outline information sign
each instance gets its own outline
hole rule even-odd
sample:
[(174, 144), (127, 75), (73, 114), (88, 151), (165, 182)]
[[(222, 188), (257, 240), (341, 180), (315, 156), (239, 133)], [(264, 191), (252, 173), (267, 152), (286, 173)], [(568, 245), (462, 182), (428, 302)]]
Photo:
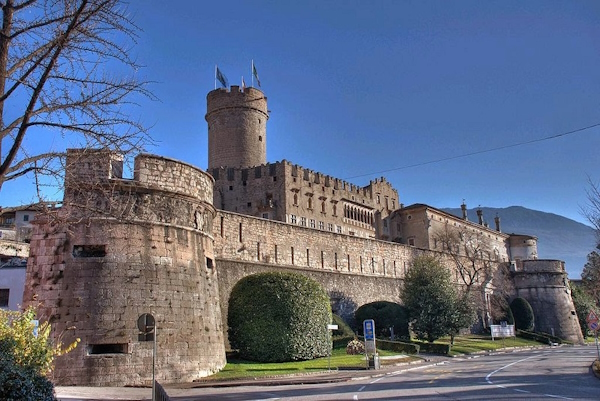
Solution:
[(374, 320), (368, 319), (363, 322), (363, 329), (365, 340), (365, 351), (367, 355), (376, 353), (375, 332), (375, 325)]

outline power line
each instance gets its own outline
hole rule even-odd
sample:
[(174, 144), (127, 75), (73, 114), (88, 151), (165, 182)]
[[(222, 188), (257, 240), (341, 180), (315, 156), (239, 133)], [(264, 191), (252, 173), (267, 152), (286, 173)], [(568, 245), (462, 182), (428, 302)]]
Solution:
[(592, 128), (599, 127), (600, 123), (597, 123), (592, 125), (566, 132), (542, 138), (535, 139), (516, 143), (493, 148), (468, 153), (444, 158), (427, 161), (395, 168), (388, 169), (344, 178), (346, 180), (368, 176), (417, 167), (461, 158), (497, 151), (529, 144), (541, 142), (578, 133)]

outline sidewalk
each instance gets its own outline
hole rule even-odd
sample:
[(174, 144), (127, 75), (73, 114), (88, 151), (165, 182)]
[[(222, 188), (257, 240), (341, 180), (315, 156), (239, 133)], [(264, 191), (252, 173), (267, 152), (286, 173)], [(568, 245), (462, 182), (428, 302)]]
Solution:
[[(187, 383), (172, 384), (163, 385), (170, 397), (192, 397), (200, 394), (200, 389), (208, 387), (260, 386), (275, 386), (280, 385), (334, 383), (382, 376), (391, 373), (441, 363), (452, 358), (439, 356), (426, 356), (422, 361), (410, 363), (401, 363), (382, 366), (379, 370), (356, 369), (352, 370), (343, 370), (300, 375), (276, 376), (252, 379), (226, 380), (219, 381), (215, 380), (210, 380)], [(152, 392), (150, 388), (113, 387), (56, 387), (57, 398), (61, 401), (106, 401), (110, 400), (133, 401), (150, 401)]]

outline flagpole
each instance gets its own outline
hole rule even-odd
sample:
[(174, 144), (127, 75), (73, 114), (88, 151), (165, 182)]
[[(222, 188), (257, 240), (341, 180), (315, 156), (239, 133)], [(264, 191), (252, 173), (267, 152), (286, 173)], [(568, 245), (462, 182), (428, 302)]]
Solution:
[(253, 60), (252, 58), (251, 73), (251, 78), (252, 82), (251, 83), (251, 87), (254, 87), (254, 65)]
[(216, 64), (215, 67), (215, 71), (214, 86), (215, 91), (217, 88), (217, 68), (218, 68)]

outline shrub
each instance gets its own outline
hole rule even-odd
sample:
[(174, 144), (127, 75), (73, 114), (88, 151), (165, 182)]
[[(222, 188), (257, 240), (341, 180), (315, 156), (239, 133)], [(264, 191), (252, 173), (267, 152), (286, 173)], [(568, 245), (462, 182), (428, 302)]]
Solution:
[(409, 354), (418, 354), (420, 349), (419, 344), (394, 341), (380, 340), (379, 339), (375, 342), (378, 349), (392, 351), (397, 352), (401, 352)]
[(52, 370), (53, 361), (55, 357), (70, 351), (76, 346), (79, 339), (62, 350), (62, 343), (53, 344), (49, 339), (50, 325), (46, 322), (40, 324), (36, 334), (34, 330), (35, 310), (31, 307), (23, 312), (0, 310), (0, 400), (55, 400), (53, 384), (44, 376)]
[(231, 291), (228, 313), (229, 339), (232, 348), (237, 349), (241, 358), (263, 362), (278, 362), (311, 359), (328, 355), (331, 347), (331, 339), (327, 326), (331, 321), (331, 310), (328, 295), (316, 281), (297, 273), (277, 272), (268, 272), (251, 275), (240, 280)]
[(338, 338), (345, 337), (354, 337), (354, 333), (351, 327), (339, 316), (335, 314), (332, 314), (332, 324), (338, 325), (338, 329), (332, 331), (332, 333), (334, 340)]
[(408, 315), (406, 308), (401, 305), (395, 303), (384, 301), (378, 301), (362, 305), (355, 313), (355, 318), (359, 327), (359, 333), (363, 335), (362, 321), (369, 319), (373, 319), (375, 323), (375, 333), (377, 338), (390, 338), (391, 334), (390, 327), (394, 327), (394, 336), (400, 338), (410, 338), (409, 332)]
[(350, 355), (354, 355), (363, 354), (365, 353), (365, 348), (364, 343), (359, 340), (355, 338), (349, 342), (348, 343), (346, 347), (346, 353)]
[(534, 325), (534, 315), (532, 307), (526, 299), (519, 297), (513, 300), (510, 305), (514, 318), (515, 326), (516, 329), (527, 331), (533, 331), (535, 326)]

